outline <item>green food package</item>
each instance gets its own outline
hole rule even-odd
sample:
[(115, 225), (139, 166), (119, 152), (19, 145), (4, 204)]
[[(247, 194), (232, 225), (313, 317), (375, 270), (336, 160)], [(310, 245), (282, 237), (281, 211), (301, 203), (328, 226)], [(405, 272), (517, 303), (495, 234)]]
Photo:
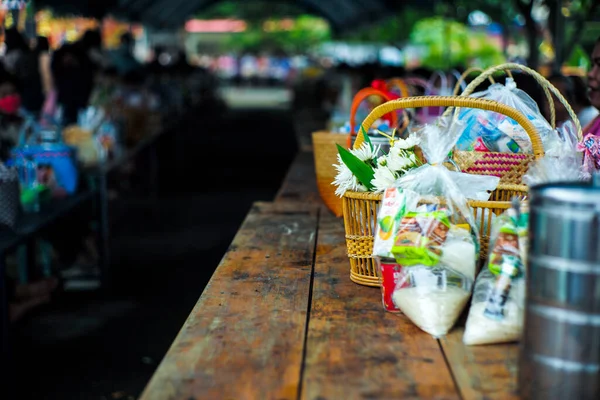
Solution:
[(511, 208), (500, 217), (498, 221), (500, 225), (489, 256), (488, 269), (495, 275), (501, 274), (502, 270), (506, 270), (507, 264), (514, 264), (512, 278), (517, 278), (522, 276), (524, 272), (523, 269), (526, 259), (527, 245), (528, 209), (524, 212), (519, 212)]
[(450, 224), (447, 212), (444, 210), (439, 211), (421, 212), (406, 212), (402, 219), (392, 248), (392, 253), (397, 262), (404, 266), (420, 265), (431, 266), (437, 265), (442, 255), (442, 246), (446, 240), (447, 235), (450, 228)]

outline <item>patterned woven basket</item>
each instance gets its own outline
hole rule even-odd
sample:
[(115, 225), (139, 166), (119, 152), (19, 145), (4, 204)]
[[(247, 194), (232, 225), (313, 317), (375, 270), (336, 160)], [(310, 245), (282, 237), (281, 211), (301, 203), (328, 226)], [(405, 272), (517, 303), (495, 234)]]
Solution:
[[(376, 222), (381, 198), (381, 194), (350, 192), (344, 194), (342, 203), (348, 256), (350, 261), (350, 279), (356, 283), (368, 286), (380, 286), (375, 260), (372, 255)], [(522, 126), (529, 135), (533, 144), (535, 157), (539, 158), (544, 155), (541, 140), (533, 125), (525, 116), (515, 109), (494, 101), (463, 97), (454, 97), (422, 96), (391, 101), (375, 108), (363, 122), (362, 127), (368, 129), (379, 116), (392, 110), (403, 108), (415, 108), (432, 106), (477, 108), (501, 113), (512, 118)], [(492, 218), (510, 207), (510, 200), (515, 196), (522, 198), (527, 197), (527, 187), (523, 185), (500, 185), (491, 195), (489, 201), (468, 201), (480, 229), (481, 250), (480, 254), (483, 259), (487, 254)], [(361, 140), (355, 141), (360, 144)]]
[[(501, 178), (501, 184), (522, 184), (522, 177), (527, 171), (529, 164), (534, 158), (533, 154), (488, 152), (460, 151), (453, 151), (453, 158), (463, 172), (472, 174), (497, 176)], [(532, 76), (541, 86), (548, 100), (550, 108), (551, 127), (556, 128), (556, 120), (554, 104), (552, 93), (563, 104), (571, 117), (577, 129), (579, 139), (582, 139), (582, 129), (576, 114), (561, 93), (545, 78), (534, 70), (519, 64), (507, 63), (490, 68), (484, 71), (466, 87), (460, 96), (469, 96), (485, 79), (491, 79), (492, 75), (498, 72), (505, 72), (510, 75), (510, 70), (519, 70)], [(443, 116), (449, 116), (452, 110), (448, 108)]]
[[(351, 147), (352, 139), (356, 124), (356, 113), (361, 103), (373, 95), (379, 97), (385, 101), (389, 101), (390, 97), (385, 92), (369, 87), (361, 90), (354, 96), (350, 113), (351, 133), (348, 135), (332, 132), (321, 131), (312, 133), (312, 139), (317, 186), (321, 199), (331, 212), (337, 217), (342, 217), (342, 201), (340, 197), (335, 194), (335, 188), (332, 184), (337, 172), (333, 165), (337, 163), (337, 156), (338, 152), (336, 144), (347, 147)], [(397, 124), (397, 118), (396, 113), (391, 113), (391, 117), (394, 124)]]

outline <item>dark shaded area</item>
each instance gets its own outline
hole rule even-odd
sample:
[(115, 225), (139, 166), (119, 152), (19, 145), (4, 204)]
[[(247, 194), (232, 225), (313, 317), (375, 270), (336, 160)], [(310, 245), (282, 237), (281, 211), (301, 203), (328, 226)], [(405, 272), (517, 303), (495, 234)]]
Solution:
[[(296, 152), (296, 145), (290, 111), (230, 111), (205, 105), (188, 113), (181, 124), (171, 124), (174, 131), (163, 136), (159, 143), (161, 193), (158, 210), (144, 194), (120, 199), (112, 209), (113, 214), (122, 215), (113, 238), (113, 270), (115, 286), (109, 293), (62, 293), (48, 306), (38, 310), (16, 326), (15, 349), (18, 399), (91, 399), (136, 398), (140, 394), (202, 292), (253, 202), (259, 200), (272, 200)], [(144, 163), (139, 166), (143, 175)]]

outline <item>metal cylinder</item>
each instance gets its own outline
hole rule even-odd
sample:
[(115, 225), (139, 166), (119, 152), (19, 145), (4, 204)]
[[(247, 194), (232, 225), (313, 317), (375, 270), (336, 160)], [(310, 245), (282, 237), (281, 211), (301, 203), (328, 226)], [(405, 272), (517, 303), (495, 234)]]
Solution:
[(530, 241), (527, 276), (527, 294), (524, 331), (521, 344), (519, 366), (519, 390), (523, 399), (559, 399), (600, 400), (600, 187), (582, 183), (568, 184), (549, 184), (531, 188), (529, 237)]

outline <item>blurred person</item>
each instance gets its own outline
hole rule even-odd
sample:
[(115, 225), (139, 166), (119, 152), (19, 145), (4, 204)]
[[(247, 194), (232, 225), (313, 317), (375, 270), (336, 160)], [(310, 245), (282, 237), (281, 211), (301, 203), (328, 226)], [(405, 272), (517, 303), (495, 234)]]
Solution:
[(21, 97), (18, 91), (17, 83), (17, 79), (7, 72), (4, 68), (0, 66), (0, 161), (5, 162), (10, 158), (10, 150), (17, 144), (21, 125), (23, 120), (19, 113), (21, 106)]
[[(600, 111), (600, 36), (596, 41), (596, 42), (591, 55), (592, 67), (588, 74), (588, 94), (591, 105)], [(583, 134), (585, 135), (590, 133), (596, 136), (600, 136), (600, 116), (598, 116), (590, 122), (584, 129)]]
[(42, 78), (43, 93), (47, 96), (54, 90), (54, 83), (51, 68), (51, 58), (50, 47), (49, 42), (47, 37), (42, 36), (38, 36), (36, 41), (36, 45), (34, 50), (37, 54), (39, 61), (40, 74)]
[[(590, 174), (596, 171), (600, 170), (600, 156), (598, 148), (598, 142), (600, 142), (600, 116), (596, 116), (592, 121), (583, 128), (583, 140), (578, 149), (584, 152), (583, 168), (586, 173)], [(592, 67), (588, 74), (588, 94), (591, 105), (600, 111), (600, 36), (596, 41), (591, 55)]]
[(78, 42), (74, 44), (65, 44), (53, 54), (51, 66), (57, 92), (57, 100), (62, 109), (62, 125), (67, 126), (77, 122), (79, 112), (87, 106), (93, 88), (94, 78), (94, 66), (87, 53), (85, 44)]
[[(120, 44), (118, 48), (109, 53), (112, 66), (116, 68), (121, 78), (129, 73), (137, 71), (141, 69), (141, 65), (135, 58), (133, 54), (133, 49), (135, 44), (135, 40), (132, 34), (127, 32), (120, 36)], [(160, 61), (160, 53), (158, 56)]]
[(21, 34), (16, 28), (11, 28), (6, 31), (6, 45), (7, 51), (5, 59), (5, 64), (6, 70), (17, 78), (23, 109), (37, 117), (40, 113), (45, 97), (43, 90), (42, 77), (40, 70), (40, 60), (37, 52), (29, 47), (26, 41)]
[(25, 52), (29, 51), (30, 49), (20, 32), (15, 28), (10, 28), (5, 31), (4, 37), (5, 53), (2, 61), (6, 71), (12, 74), (16, 74), (16, 66), (17, 60), (21, 58)]
[(96, 71), (110, 67), (110, 60), (103, 51), (102, 46), (102, 38), (100, 30), (96, 29), (91, 29), (84, 32), (84, 34), (80, 40), (79, 43), (85, 53)]
[(569, 77), (573, 84), (574, 90), (574, 98), (572, 103), (570, 103), (578, 118), (582, 126), (588, 125), (592, 120), (598, 116), (600, 112), (592, 105), (588, 96), (587, 86), (585, 81), (582, 77), (574, 75)]

